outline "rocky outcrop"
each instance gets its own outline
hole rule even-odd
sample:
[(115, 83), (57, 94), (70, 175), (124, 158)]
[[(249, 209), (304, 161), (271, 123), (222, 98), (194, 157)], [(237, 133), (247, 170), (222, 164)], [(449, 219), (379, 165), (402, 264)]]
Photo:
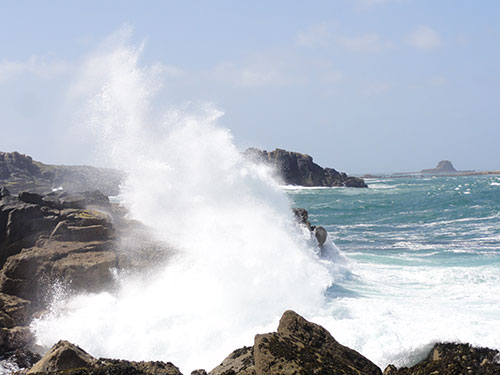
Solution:
[(123, 178), (123, 173), (113, 169), (99, 168), (88, 166), (72, 166), (50, 165), (35, 161), (30, 156), (14, 152), (0, 152), (0, 186), (5, 186), (14, 194), (28, 190), (32, 192), (42, 193), (50, 191), (54, 188), (63, 187), (66, 192), (74, 192), (98, 189), (107, 195), (116, 195), (119, 191), (119, 186)]
[(311, 374), (334, 375), (340, 374), (345, 375), (382, 375), (381, 371), (377, 366), (357, 352), (338, 343), (327, 330), (316, 324), (309, 322), (294, 312), (289, 310), (284, 313), (280, 321), (277, 332), (260, 335), (256, 335), (253, 348), (243, 348), (234, 352), (217, 367), (211, 371), (209, 375), (276, 375)]
[(29, 192), (22, 192), (17, 196), (11, 196), (4, 188), (0, 203), (0, 354), (31, 347), (32, 339), (28, 325), (33, 315), (42, 311), (50, 300), (53, 284), (58, 283), (65, 286), (68, 291), (100, 291), (112, 285), (114, 280), (111, 269), (119, 267), (120, 260), (114, 245), (114, 230), (112, 224), (114, 212), (108, 198), (98, 191), (86, 192), (71, 195), (65, 192), (50, 193), (45, 195)]
[(313, 158), (306, 154), (302, 154), (279, 149), (270, 152), (261, 150), (254, 148), (248, 148), (244, 154), (251, 159), (267, 163), (274, 167), (286, 184), (304, 186), (321, 186), (330, 187), (334, 186), (357, 187), (368, 187), (362, 178), (349, 176), (343, 172), (339, 172), (332, 168), (324, 168), (313, 162)]
[(321, 226), (314, 226), (309, 222), (308, 217), (308, 213), (306, 209), (302, 208), (292, 208), (295, 218), (299, 224), (303, 225), (311, 231), (318, 242), (319, 246), (322, 247), (326, 241), (328, 236), (326, 229)]
[(499, 351), (486, 348), (481, 348), (473, 347), (467, 344), (445, 343), (440, 343), (434, 345), (426, 359), (411, 367), (405, 367), (398, 369), (393, 365), (389, 365), (384, 371), (384, 375), (450, 375), (463, 374), (486, 375), (496, 375), (500, 374), (500, 355)]
[(436, 168), (430, 169), (425, 169), (421, 171), (421, 173), (426, 174), (430, 174), (451, 173), (456, 173), (457, 171), (452, 164), (451, 161), (446, 160), (442, 160), (437, 164)]
[(182, 375), (178, 368), (171, 363), (159, 362), (135, 362), (122, 360), (106, 359), (98, 359), (93, 357), (79, 347), (66, 341), (58, 341), (26, 374), (63, 374), (68, 375), (72, 374), (85, 375), (121, 375)]

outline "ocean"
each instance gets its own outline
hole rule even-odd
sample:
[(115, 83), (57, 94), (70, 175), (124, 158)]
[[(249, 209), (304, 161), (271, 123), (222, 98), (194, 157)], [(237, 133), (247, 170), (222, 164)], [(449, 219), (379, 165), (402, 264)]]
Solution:
[[(76, 295), (56, 285), (48, 312), (30, 324), (38, 344), (47, 349), (62, 338), (73, 342), (96, 357), (172, 361), (185, 374), (197, 368), (213, 369), (234, 349), (253, 344), (254, 334), (275, 331), (283, 311), (291, 309), (328, 329), (339, 342), (357, 350), (383, 368), (389, 363), (409, 364), (423, 357), (435, 341), (459, 341), (500, 349), (500, 230), (500, 177), (454, 177), (368, 180), (370, 188), (282, 188), (270, 167), (245, 159), (228, 131), (217, 124), (223, 113), (212, 106), (174, 108), (158, 106), (156, 69), (139, 65), (140, 50), (121, 45), (90, 56), (81, 77), (81, 86), (89, 88), (87, 106), (82, 110), (80, 127), (95, 139), (95, 152), (101, 162), (126, 173), (118, 200), (128, 209), (128, 217), (143, 223), (148, 236), (123, 236), (116, 248), (142, 247), (142, 237), (168, 260), (141, 271), (112, 270), (118, 286), (107, 292)], [(295, 222), (291, 207), (306, 207), (313, 223), (324, 226), (330, 234), (327, 243), (321, 250), (308, 230)]]
[(330, 307), (326, 311), (331, 314), (319, 319), (339, 341), (358, 350), (383, 367), (389, 362), (401, 365), (412, 363), (422, 358), (433, 343), (441, 341), (467, 342), (475, 345), (500, 348), (500, 224), (500, 176), (469, 176), (449, 177), (436, 177), (392, 178), (368, 179), (369, 189), (337, 188), (302, 188), (288, 187), (287, 192), (293, 206), (307, 208), (312, 225), (323, 225), (328, 230), (330, 237), (352, 264), (351, 275), (328, 289)]

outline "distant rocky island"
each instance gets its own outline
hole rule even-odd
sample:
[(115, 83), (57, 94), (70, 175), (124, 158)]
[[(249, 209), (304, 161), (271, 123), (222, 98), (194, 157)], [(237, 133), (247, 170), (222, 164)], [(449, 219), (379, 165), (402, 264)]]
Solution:
[(249, 148), (244, 153), (246, 156), (256, 160), (268, 163), (276, 169), (283, 180), (285, 184), (312, 187), (359, 187), (364, 188), (368, 187), (364, 180), (361, 178), (350, 176), (343, 172), (339, 172), (332, 168), (324, 168), (313, 162), (313, 158), (309, 155), (283, 150), (278, 148), (273, 151), (260, 150), (256, 148)]
[(426, 174), (431, 174), (450, 173), (456, 173), (457, 171), (454, 167), (451, 161), (447, 160), (441, 160), (437, 165), (435, 168), (422, 170), (421, 173)]
[(465, 170), (456, 170), (451, 161), (447, 160), (440, 160), (435, 168), (428, 169), (424, 169), (419, 172), (403, 172), (391, 173), (382, 175), (370, 174), (364, 174), (362, 177), (366, 179), (381, 178), (388, 178), (386, 177), (395, 178), (415, 177), (432, 176), (447, 176), (451, 177), (456, 176), (466, 176), (489, 175), (500, 175), (500, 170), (483, 171)]

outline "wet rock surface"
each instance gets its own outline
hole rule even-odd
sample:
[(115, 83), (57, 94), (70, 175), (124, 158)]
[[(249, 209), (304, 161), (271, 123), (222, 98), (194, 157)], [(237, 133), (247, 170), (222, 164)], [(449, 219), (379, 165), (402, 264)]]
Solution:
[(32, 348), (33, 338), (28, 326), (33, 316), (43, 311), (50, 299), (54, 284), (61, 284), (73, 291), (98, 291), (109, 288), (114, 281), (111, 269), (119, 267), (119, 257), (114, 246), (115, 232), (112, 224), (114, 213), (108, 197), (97, 191), (70, 194), (63, 192), (44, 194), (29, 192), (21, 192), (16, 196), (8, 194), (3, 188), (0, 203), (0, 355)]
[(339, 172), (332, 168), (324, 168), (313, 162), (313, 158), (310, 155), (278, 149), (269, 152), (254, 148), (250, 148), (245, 151), (245, 155), (253, 160), (267, 163), (274, 167), (283, 180), (285, 184), (304, 186), (319, 186), (330, 187), (334, 186), (343, 187), (368, 187), (362, 178), (349, 176), (343, 172)]

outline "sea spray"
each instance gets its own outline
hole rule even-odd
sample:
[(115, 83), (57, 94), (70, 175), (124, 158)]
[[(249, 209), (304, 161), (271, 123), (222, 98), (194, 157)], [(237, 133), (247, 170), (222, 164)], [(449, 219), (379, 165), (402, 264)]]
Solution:
[(327, 246), (329, 259), (321, 259), (319, 250), (310, 237), (293, 220), (288, 199), (273, 178), (271, 170), (243, 158), (232, 142), (231, 132), (216, 125), (221, 112), (208, 106), (194, 112), (169, 108), (162, 113), (152, 105), (161, 69), (139, 66), (140, 48), (132, 48), (118, 38), (113, 38), (115, 44), (91, 55), (83, 65), (81, 78), (75, 85), (80, 94), (90, 92), (91, 96), (86, 112), (87, 124), (98, 141), (98, 151), (128, 175), (121, 189), (120, 201), (130, 210), (130, 217), (144, 223), (155, 237), (176, 249), (176, 254), (164, 265), (156, 266), (140, 277), (117, 274), (120, 288), (112, 293), (88, 294), (56, 299), (49, 313), (32, 324), (39, 344), (48, 347), (61, 338), (74, 342), (96, 356), (117, 357), (133, 360), (170, 360), (185, 371), (200, 367), (211, 368), (237, 347), (252, 344), (255, 333), (274, 330), (279, 316), (288, 308), (309, 316), (321, 309), (325, 302), (325, 291), (343, 271), (332, 266), (332, 257), (339, 257), (337, 248)]

